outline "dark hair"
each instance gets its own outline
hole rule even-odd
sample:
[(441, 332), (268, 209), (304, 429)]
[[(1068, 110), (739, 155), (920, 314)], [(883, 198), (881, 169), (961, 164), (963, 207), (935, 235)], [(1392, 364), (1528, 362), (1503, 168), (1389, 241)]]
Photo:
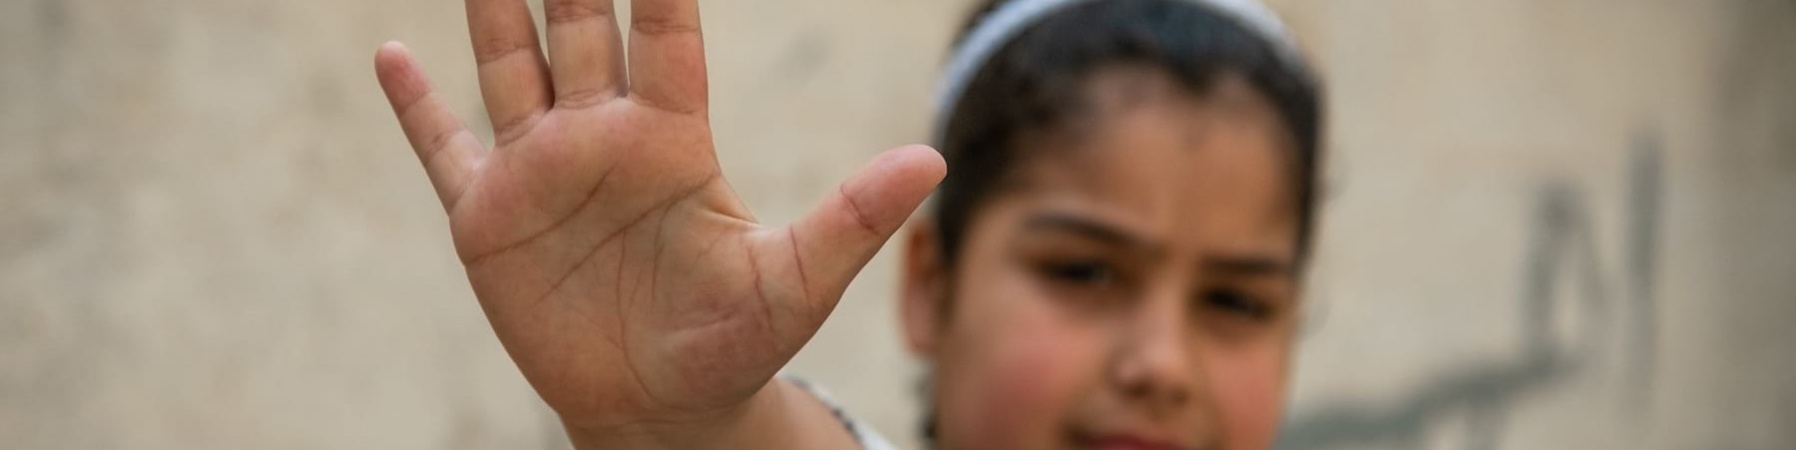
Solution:
[[(1299, 214), (1298, 245), (1300, 259), (1307, 254), (1313, 220), (1320, 127), (1319, 86), (1299, 60), (1282, 53), (1269, 38), (1248, 29), (1235, 19), (1187, 0), (1101, 0), (1080, 4), (1052, 13), (1024, 29), (992, 55), (967, 84), (938, 143), (950, 169), (933, 207), (943, 261), (951, 267), (956, 264), (967, 228), (978, 207), (996, 193), (1008, 174), (1028, 155), (1015, 143), (1019, 134), (1061, 126), (1069, 115), (1085, 112), (1084, 86), (1096, 71), (1125, 64), (1159, 70), (1193, 94), (1204, 94), (1225, 76), (1240, 76), (1269, 99), (1297, 145), (1291, 163)], [(1008, 0), (989, 0), (963, 27), (959, 41), (964, 41), (973, 28)]]

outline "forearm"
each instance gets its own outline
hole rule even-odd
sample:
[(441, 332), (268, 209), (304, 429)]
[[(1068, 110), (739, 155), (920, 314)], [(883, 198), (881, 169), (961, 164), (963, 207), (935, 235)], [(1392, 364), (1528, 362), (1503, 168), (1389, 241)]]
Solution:
[(745, 449), (858, 450), (860, 446), (823, 403), (804, 390), (783, 379), (775, 378), (739, 408), (700, 423), (648, 424), (599, 430), (568, 427), (570, 439), (577, 450), (675, 450)]

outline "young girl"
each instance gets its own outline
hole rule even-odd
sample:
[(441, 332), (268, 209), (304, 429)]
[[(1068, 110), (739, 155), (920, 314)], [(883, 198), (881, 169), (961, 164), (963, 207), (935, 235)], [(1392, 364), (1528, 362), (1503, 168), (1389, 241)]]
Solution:
[(1311, 224), (1320, 120), (1317, 87), (1276, 18), (1251, 0), (1006, 0), (985, 6), (962, 36), (943, 82), (936, 150), (918, 146), (889, 150), (831, 194), (809, 215), (783, 228), (757, 225), (720, 175), (707, 124), (705, 68), (694, 0), (635, 0), (627, 53), (609, 0), (546, 0), (548, 57), (541, 55), (527, 7), (521, 0), (467, 0), (483, 92), (498, 142), (489, 151), (454, 118), (400, 45), (387, 44), (376, 57), (380, 80), (450, 216), (452, 234), (473, 287), (501, 342), (538, 393), (557, 411), (577, 448), (878, 448), (879, 441), (776, 372), (819, 328), (854, 275), (940, 182), (932, 214), (907, 232), (901, 298), (906, 342), (930, 366), (928, 436), (941, 449), (1263, 449), (1271, 445), (1279, 418), (1300, 305), (1299, 284)]

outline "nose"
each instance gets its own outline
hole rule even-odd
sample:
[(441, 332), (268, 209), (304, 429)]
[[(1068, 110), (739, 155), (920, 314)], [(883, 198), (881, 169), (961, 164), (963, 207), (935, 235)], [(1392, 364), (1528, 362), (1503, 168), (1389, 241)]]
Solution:
[(1198, 395), (1204, 382), (1196, 345), (1187, 327), (1191, 326), (1180, 289), (1155, 289), (1141, 299), (1126, 326), (1113, 354), (1110, 373), (1115, 385), (1127, 399), (1157, 414), (1180, 410), (1193, 400), (1193, 396)]

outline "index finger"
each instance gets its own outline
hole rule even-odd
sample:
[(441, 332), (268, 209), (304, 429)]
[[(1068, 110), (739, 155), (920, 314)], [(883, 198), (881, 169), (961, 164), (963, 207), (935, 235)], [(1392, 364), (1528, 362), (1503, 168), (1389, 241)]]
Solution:
[(631, 36), (629, 41), (628, 60), (632, 96), (640, 102), (652, 106), (678, 112), (696, 112), (706, 109), (708, 101), (708, 84), (697, 0), (632, 0)]

